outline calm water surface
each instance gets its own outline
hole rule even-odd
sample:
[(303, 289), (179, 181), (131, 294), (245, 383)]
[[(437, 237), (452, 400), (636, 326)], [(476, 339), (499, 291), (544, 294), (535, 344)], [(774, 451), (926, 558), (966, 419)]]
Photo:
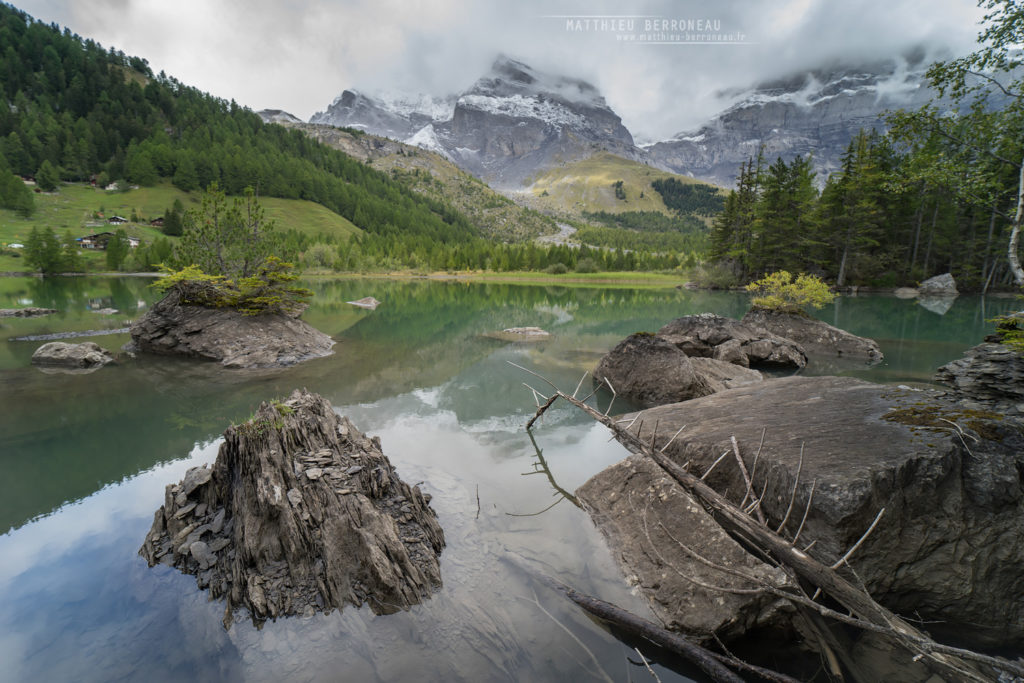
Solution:
[[(155, 299), (141, 278), (0, 279), (0, 307), (32, 305), (57, 308), (61, 313), (41, 319), (0, 319), (0, 638), (0, 681), (489, 681), (642, 680), (648, 676), (635, 653), (562, 599), (534, 585), (505, 560), (510, 556), (524, 559), (580, 589), (648, 615), (643, 600), (630, 592), (588, 516), (557, 493), (547, 475), (568, 491), (627, 454), (597, 424), (563, 407), (553, 409), (537, 432), (537, 451), (522, 427), (535, 408), (524, 382), (536, 382), (506, 361), (529, 367), (569, 390), (619, 340), (633, 331), (654, 330), (679, 315), (710, 311), (739, 318), (747, 308), (746, 296), (734, 293), (352, 280), (311, 282), (317, 299), (304, 318), (339, 341), (334, 356), (278, 371), (238, 372), (184, 360), (144, 358), (81, 375), (46, 374), (28, 363), (40, 343), (14, 339), (26, 335), (123, 328)], [(449, 544), (442, 557), (443, 590), (410, 612), (380, 617), (362, 609), (270, 622), (260, 631), (242, 619), (228, 633), (221, 628), (222, 607), (196, 588), (194, 578), (162, 566), (150, 570), (136, 554), (168, 483), (177, 482), (188, 468), (215, 459), (220, 434), (229, 423), (244, 420), (262, 400), (284, 396), (299, 386), (321, 393), (365, 432), (382, 437), (384, 450), (405, 480), (431, 493)], [(986, 319), (1015, 308), (1015, 300), (960, 297), (944, 316), (891, 296), (842, 297), (818, 317), (880, 342), (887, 362), (875, 368), (817, 366), (807, 372), (850, 374), (881, 382), (927, 382), (936, 367), (957, 357), (992, 328)], [(486, 331), (522, 325), (540, 325), (554, 334), (553, 340), (527, 348), (481, 338)], [(385, 302), (374, 312), (357, 309), (343, 302), (367, 295)], [(689, 680), (677, 664), (655, 667), (662, 681)], [(123, 333), (89, 338), (111, 350), (128, 341)], [(111, 316), (92, 312), (103, 307), (119, 310)]]

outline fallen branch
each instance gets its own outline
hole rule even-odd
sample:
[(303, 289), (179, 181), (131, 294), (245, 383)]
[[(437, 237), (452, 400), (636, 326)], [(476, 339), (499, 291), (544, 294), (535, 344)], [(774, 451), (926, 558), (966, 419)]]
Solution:
[[(816, 586), (844, 606), (856, 619), (867, 623), (890, 640), (912, 653), (915, 661), (924, 661), (941, 675), (958, 679), (983, 682), (991, 680), (991, 676), (978, 670), (975, 664), (982, 664), (998, 671), (1024, 677), (1024, 666), (1004, 659), (938, 643), (910, 624), (879, 604), (868, 594), (846, 580), (833, 569), (818, 561), (746, 514), (695, 476), (682, 468), (658, 450), (616, 424), (615, 420), (555, 388), (553, 397), (564, 399), (612, 431), (616, 438), (630, 451), (650, 458), (686, 490), (703, 503), (726, 530), (735, 535), (752, 540), (778, 562), (793, 571), (802, 579)], [(537, 410), (538, 416), (548, 409), (543, 407)]]
[[(717, 683), (743, 683), (743, 679), (730, 669), (720, 660), (725, 657), (692, 642), (680, 634), (669, 631), (660, 626), (627, 611), (613, 604), (581, 593), (552, 577), (535, 571), (514, 558), (508, 557), (509, 561), (540, 582), (563, 595), (590, 614), (614, 626), (624, 633), (647, 640), (686, 659), (698, 667)], [(787, 678), (768, 679), (796, 683), (795, 679)]]

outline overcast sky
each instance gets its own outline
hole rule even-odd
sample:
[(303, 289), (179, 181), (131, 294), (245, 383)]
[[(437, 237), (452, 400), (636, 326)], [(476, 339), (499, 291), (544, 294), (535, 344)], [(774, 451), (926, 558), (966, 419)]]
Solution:
[[(280, 107), (305, 120), (324, 108), (345, 88), (399, 90), (444, 94), (464, 89), (485, 71), (499, 51), (544, 70), (585, 78), (596, 84), (636, 137), (656, 140), (696, 127), (728, 102), (716, 94), (837, 59), (860, 60), (897, 55), (915, 45), (961, 53), (972, 50), (981, 14), (972, 0), (680, 0), (560, 2), (556, 0), (290, 0), (15, 0), (15, 4), (39, 19), (67, 26), (74, 32), (149, 60), (150, 65), (201, 89), (255, 109)], [(688, 36), (679, 31), (646, 32), (646, 20), (708, 21), (713, 29), (694, 33), (718, 33), (734, 38), (730, 44), (678, 44)], [(569, 30), (566, 17), (584, 18), (595, 14), (632, 18), (632, 32)], [(638, 43), (640, 33), (667, 40), (668, 44)]]

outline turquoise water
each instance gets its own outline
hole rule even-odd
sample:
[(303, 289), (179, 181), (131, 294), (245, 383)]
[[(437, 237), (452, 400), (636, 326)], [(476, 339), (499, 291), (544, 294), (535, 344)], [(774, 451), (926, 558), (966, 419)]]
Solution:
[[(647, 615), (645, 604), (626, 587), (602, 539), (583, 512), (556, 494), (522, 425), (535, 409), (526, 383), (537, 381), (506, 362), (530, 367), (570, 391), (606, 351), (630, 332), (655, 329), (677, 316), (707, 310), (739, 318), (747, 307), (746, 297), (738, 293), (470, 284), (458, 282), (360, 280), (314, 281), (315, 303), (303, 318), (338, 340), (335, 355), (281, 371), (238, 372), (187, 360), (140, 357), (84, 375), (46, 374), (28, 364), (38, 342), (14, 340), (27, 335), (123, 328), (155, 299), (143, 278), (0, 279), (0, 307), (35, 305), (60, 309), (58, 315), (35, 319), (0, 319), (0, 468), (0, 679), (16, 681), (339, 680), (624, 680), (646, 676), (635, 653), (555, 595), (535, 587), (505, 560), (522, 557), (580, 589)], [(219, 435), (228, 424), (244, 420), (262, 400), (284, 396), (299, 386), (321, 393), (365, 432), (378, 437), (403, 478), (431, 493), (449, 543), (441, 559), (445, 586), (433, 599), (407, 613), (381, 617), (358, 609), (269, 623), (259, 632), (242, 619), (227, 633), (221, 626), (222, 606), (208, 601), (191, 578), (164, 567), (149, 569), (136, 554), (168, 483), (177, 482), (189, 467), (215, 459)], [(842, 372), (882, 382), (927, 382), (936, 366), (958, 357), (992, 327), (985, 319), (1016, 308), (1016, 300), (961, 297), (944, 316), (891, 296), (842, 297), (818, 316), (845, 329), (877, 339), (888, 359), (878, 367), (820, 366), (806, 372)], [(535, 433), (552, 478), (571, 491), (626, 452), (587, 418), (558, 406)], [(506, 345), (480, 336), (490, 330), (534, 324), (553, 332), (552, 340), (535, 346)], [(371, 295), (384, 302), (376, 311), (359, 310), (343, 302)], [(111, 350), (128, 341), (123, 333), (88, 338)], [(661, 680), (688, 680), (658, 665)]]

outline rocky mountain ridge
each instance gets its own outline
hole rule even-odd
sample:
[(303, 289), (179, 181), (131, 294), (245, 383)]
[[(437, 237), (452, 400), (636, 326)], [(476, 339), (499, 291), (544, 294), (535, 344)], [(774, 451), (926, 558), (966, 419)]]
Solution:
[(443, 97), (387, 93), (370, 95), (346, 89), (325, 111), (314, 114), (311, 123), (354, 128), (435, 151), (498, 189), (520, 189), (540, 171), (605, 152), (726, 187), (732, 187), (740, 165), (763, 146), (766, 159), (812, 154), (820, 181), (839, 166), (841, 155), (859, 129), (884, 129), (884, 111), (901, 107), (916, 108), (933, 98), (924, 77), (929, 61), (923, 52), (864, 64), (835, 63), (722, 95), (733, 103), (697, 129), (683, 132), (670, 139), (640, 146), (595, 85), (576, 78), (543, 72), (505, 56), (498, 57), (487, 72), (465, 91)]

